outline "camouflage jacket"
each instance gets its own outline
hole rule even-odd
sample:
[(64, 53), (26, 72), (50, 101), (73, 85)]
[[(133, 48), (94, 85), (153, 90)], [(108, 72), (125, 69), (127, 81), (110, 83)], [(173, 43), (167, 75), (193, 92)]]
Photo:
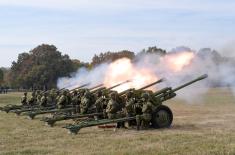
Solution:
[(108, 103), (106, 108), (106, 112), (109, 113), (113, 114), (117, 113), (119, 109), (119, 104), (115, 101), (116, 100), (110, 99)]
[(145, 103), (143, 103), (142, 112), (145, 113), (152, 114), (153, 108), (154, 108), (152, 103), (148, 101)]

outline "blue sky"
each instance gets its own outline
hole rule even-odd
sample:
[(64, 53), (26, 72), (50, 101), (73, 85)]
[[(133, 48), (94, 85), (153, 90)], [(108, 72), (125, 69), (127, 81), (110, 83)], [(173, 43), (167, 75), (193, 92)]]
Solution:
[[(94, 54), (110, 50), (115, 51), (126, 49), (137, 52), (144, 48), (155, 45), (162, 48), (169, 50), (178, 46), (185, 45), (197, 50), (203, 47), (209, 47), (223, 51), (223, 50), (229, 43), (229, 46), (234, 45), (235, 41), (235, 1), (231, 0), (92, 0), (42, 0), (38, 1), (32, 0), (0, 0), (0, 66), (10, 66), (12, 61), (17, 59), (19, 53), (26, 52), (40, 44), (44, 43), (53, 44), (62, 52), (70, 55), (71, 58), (76, 58), (85, 61), (90, 61)], [(231, 55), (235, 51), (230, 51)]]

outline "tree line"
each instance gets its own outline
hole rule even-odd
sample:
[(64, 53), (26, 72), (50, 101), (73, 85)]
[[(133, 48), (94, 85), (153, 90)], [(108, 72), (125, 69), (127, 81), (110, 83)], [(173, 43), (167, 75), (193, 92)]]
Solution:
[[(118, 59), (125, 57), (132, 59), (139, 57), (146, 54), (157, 54), (162, 56), (166, 54), (166, 50), (159, 48), (155, 46), (144, 49), (138, 53), (135, 53), (131, 51), (124, 50), (117, 52), (112, 52), (110, 51), (94, 55), (90, 63), (86, 63), (81, 61), (77, 59), (72, 59), (66, 54), (63, 55), (54, 45), (42, 44), (33, 49), (28, 52), (25, 52), (18, 55), (18, 59), (15, 61), (13, 61), (11, 66), (9, 69), (5, 68), (0, 68), (0, 87), (22, 88), (25, 89), (48, 89), (55, 88), (57, 80), (60, 77), (70, 76), (70, 74), (78, 70), (79, 68), (84, 67), (91, 69), (96, 66), (105, 62), (112, 62)], [(213, 55), (217, 61), (221, 61), (222, 58), (217, 51), (212, 51), (208, 53)], [(204, 49), (204, 53), (207, 50), (209, 49)]]

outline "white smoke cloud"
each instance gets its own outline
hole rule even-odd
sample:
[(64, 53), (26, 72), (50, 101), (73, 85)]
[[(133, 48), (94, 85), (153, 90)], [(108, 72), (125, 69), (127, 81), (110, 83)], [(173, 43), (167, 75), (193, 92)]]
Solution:
[(89, 87), (92, 87), (99, 84), (102, 84), (104, 80), (105, 74), (105, 69), (106, 71), (108, 67), (108, 63), (104, 63), (96, 67), (92, 70), (87, 70), (89, 69), (83, 68), (79, 69), (77, 72), (72, 74), (71, 77), (67, 77), (59, 78), (57, 82), (57, 84), (58, 88), (63, 89), (61, 88), (65, 88), (72, 89), (81, 86), (81, 85), (89, 83)]
[(220, 50), (222, 55), (225, 56), (234, 57), (235, 59), (235, 40), (231, 41), (230, 41), (225, 44), (221, 49), (222, 50)]
[[(190, 103), (199, 100), (203, 99), (202, 96), (213, 86), (229, 86), (233, 90), (234, 96), (235, 94), (235, 74), (234, 61), (227, 61), (223, 58), (221, 58), (220, 62), (215, 61), (215, 53), (211, 50), (203, 50), (198, 52), (190, 51), (185, 51), (185, 48), (178, 48), (181, 50), (174, 49), (174, 53), (168, 53), (166, 56), (162, 57), (153, 54), (143, 55), (139, 57), (132, 61), (126, 61), (126, 59), (117, 60), (121, 63), (125, 60), (125, 64), (117, 67), (111, 68), (117, 62), (109, 63), (105, 63), (98, 66), (90, 71), (83, 69), (78, 70), (78, 72), (72, 75), (72, 78), (60, 78), (58, 81), (58, 87), (62, 88), (69, 84), (78, 86), (87, 83), (91, 83), (91, 87), (92, 86), (102, 83), (107, 83), (107, 77), (110, 82), (105, 86), (110, 86), (126, 80), (132, 80), (136, 78), (142, 78), (141, 86), (136, 83), (139, 81), (135, 81), (130, 84), (126, 84), (123, 88), (127, 89), (130, 87), (140, 88), (141, 87), (162, 78), (166, 78), (167, 80), (160, 84), (156, 85), (154, 90), (158, 90), (165, 87), (170, 87), (174, 88), (192, 80), (203, 74), (207, 74), (210, 76), (208, 78), (202, 81), (196, 83), (181, 90), (177, 92), (179, 98), (186, 100)], [(113, 74), (117, 74), (114, 78)], [(112, 71), (116, 68), (115, 72)]]

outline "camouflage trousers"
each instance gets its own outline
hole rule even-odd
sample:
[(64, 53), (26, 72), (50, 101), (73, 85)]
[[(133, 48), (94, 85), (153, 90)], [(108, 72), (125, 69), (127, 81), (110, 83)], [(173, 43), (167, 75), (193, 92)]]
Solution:
[(136, 118), (137, 125), (137, 129), (139, 129), (139, 127), (144, 128), (148, 128), (151, 120), (152, 119), (152, 115), (148, 113), (144, 113), (141, 115), (137, 115)]
[[(117, 112), (119, 113), (116, 113), (112, 114), (114, 113), (109, 113), (107, 114), (109, 119), (116, 119), (120, 118), (125, 117), (125, 114), (121, 112)], [(124, 128), (125, 126), (125, 122), (118, 122), (116, 128)]]

